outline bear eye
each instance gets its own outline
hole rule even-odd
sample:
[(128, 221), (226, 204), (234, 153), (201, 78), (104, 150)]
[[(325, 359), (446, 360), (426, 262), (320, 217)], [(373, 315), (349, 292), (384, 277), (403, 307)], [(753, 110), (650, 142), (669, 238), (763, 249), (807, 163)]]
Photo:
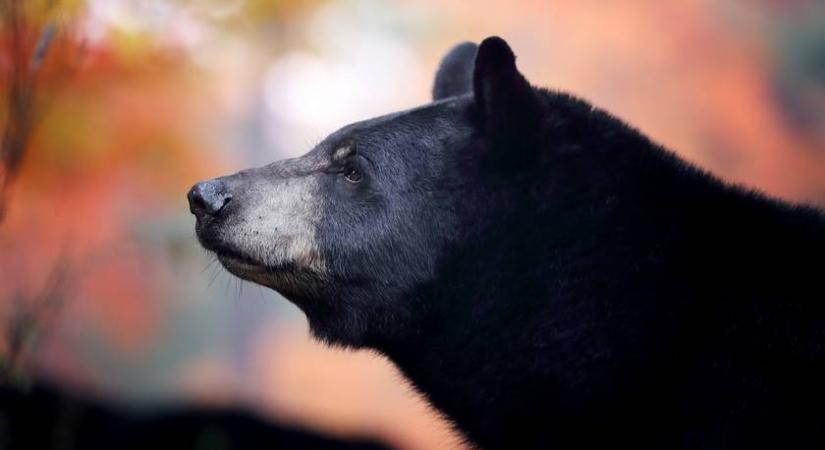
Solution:
[(343, 176), (348, 182), (355, 183), (359, 183), (362, 179), (362, 174), (358, 170), (353, 167), (347, 167), (343, 172)]

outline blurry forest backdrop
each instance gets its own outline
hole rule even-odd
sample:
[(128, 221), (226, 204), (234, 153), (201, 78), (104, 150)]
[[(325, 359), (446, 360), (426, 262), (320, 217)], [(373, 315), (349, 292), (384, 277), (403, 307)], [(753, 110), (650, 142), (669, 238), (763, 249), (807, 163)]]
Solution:
[(21, 385), (43, 378), (70, 389), (144, 406), (180, 402), (245, 406), (278, 420), (311, 426), (334, 434), (378, 437), (403, 449), (456, 447), (448, 427), (412, 391), (388, 363), (374, 355), (327, 349), (309, 339), (303, 315), (274, 293), (229, 277), (197, 246), (184, 194), (195, 181), (305, 152), (323, 136), (346, 123), (426, 102), (437, 60), (454, 43), (499, 34), (507, 39), (518, 55), (520, 68), (534, 84), (575, 93), (618, 115), (683, 156), (725, 177), (787, 199), (825, 205), (825, 3), (821, 0), (541, 1), (331, 0), (0, 0), (0, 130), (3, 134), (0, 176), (0, 305), (2, 382)]

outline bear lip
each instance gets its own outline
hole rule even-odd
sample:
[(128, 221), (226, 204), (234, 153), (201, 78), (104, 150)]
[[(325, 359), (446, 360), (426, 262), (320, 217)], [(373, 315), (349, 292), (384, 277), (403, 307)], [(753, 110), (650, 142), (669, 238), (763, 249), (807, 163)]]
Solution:
[(242, 266), (246, 268), (262, 269), (266, 267), (264, 265), (247, 256), (235, 251), (227, 249), (216, 249), (212, 250), (221, 262), (226, 262), (232, 265), (238, 266)]
[(230, 262), (233, 264), (240, 264), (246, 266), (255, 267), (259, 267), (259, 265), (247, 258), (231, 253), (220, 252), (216, 252), (216, 256), (221, 260), (225, 260)]

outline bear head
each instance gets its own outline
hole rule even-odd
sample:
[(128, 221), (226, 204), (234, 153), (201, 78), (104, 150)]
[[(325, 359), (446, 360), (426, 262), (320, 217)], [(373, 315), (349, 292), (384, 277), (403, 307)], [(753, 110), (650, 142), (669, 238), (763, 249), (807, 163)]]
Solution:
[(432, 102), (424, 106), (352, 124), (332, 133), (305, 155), (198, 183), (188, 193), (191, 210), (197, 219), (196, 230), (199, 240), (231, 274), (276, 290), (305, 311), (314, 334), (328, 342), (354, 346), (365, 346), (408, 329), (403, 325), (422, 308), (411, 299), (416, 288), (439, 277), (439, 262), (469, 239), (475, 222), (507, 211), (496, 211), (494, 198), (512, 175), (531, 163), (529, 148), (537, 141), (541, 104), (539, 95), (516, 68), (514, 55), (504, 40), (492, 36), (478, 45), (466, 42), (453, 48), (444, 58), (435, 76)]

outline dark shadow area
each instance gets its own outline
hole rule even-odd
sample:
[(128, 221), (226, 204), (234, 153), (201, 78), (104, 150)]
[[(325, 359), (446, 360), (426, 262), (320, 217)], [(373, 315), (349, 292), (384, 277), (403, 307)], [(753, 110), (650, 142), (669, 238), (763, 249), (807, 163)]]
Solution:
[(0, 449), (154, 449), (167, 448), (212, 450), (261, 448), (274, 449), (389, 449), (387, 446), (368, 440), (334, 438), (316, 432), (263, 420), (255, 415), (238, 409), (198, 408), (192, 407), (170, 408), (148, 412), (133, 411), (96, 399), (84, 398), (47, 385), (40, 385), (24, 389), (0, 387)]

